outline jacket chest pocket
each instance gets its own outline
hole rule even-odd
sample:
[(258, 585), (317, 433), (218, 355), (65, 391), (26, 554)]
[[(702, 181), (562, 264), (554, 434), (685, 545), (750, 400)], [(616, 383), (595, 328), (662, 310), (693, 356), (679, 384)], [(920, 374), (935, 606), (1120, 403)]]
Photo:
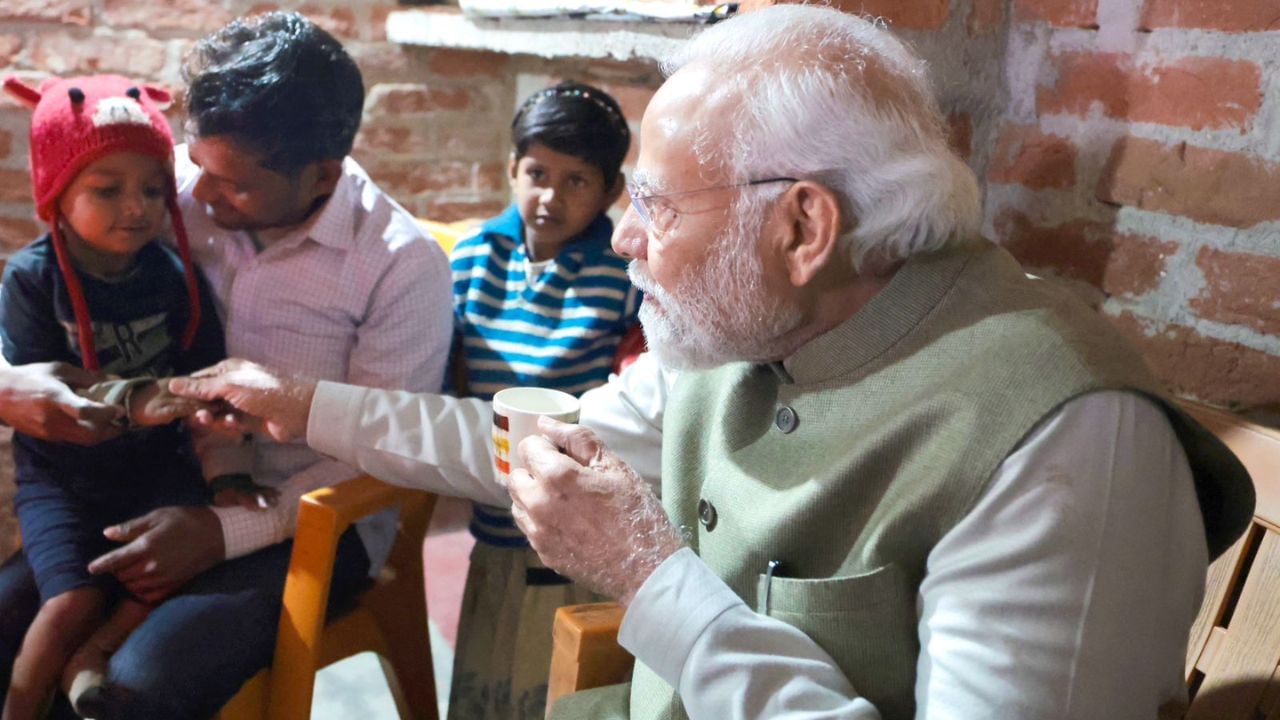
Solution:
[(802, 631), (828, 653), (849, 679), (857, 692), (874, 703), (886, 720), (911, 717), (914, 713), (914, 685), (919, 648), (915, 593), (900, 566), (890, 564), (859, 575), (819, 579), (801, 579), (760, 575), (757, 582), (757, 610), (765, 613), (766, 593), (768, 597), (767, 614)]

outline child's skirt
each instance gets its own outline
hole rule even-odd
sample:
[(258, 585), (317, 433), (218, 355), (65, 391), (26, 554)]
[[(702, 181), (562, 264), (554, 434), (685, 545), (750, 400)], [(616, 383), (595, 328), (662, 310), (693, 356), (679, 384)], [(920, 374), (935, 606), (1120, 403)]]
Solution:
[(552, 630), (555, 612), (560, 606), (600, 601), (597, 595), (548, 570), (511, 522), (509, 510), (477, 505), (471, 529), (478, 541), (473, 549), (460, 614), (448, 716), (449, 720), (540, 720), (544, 717), (552, 646)]

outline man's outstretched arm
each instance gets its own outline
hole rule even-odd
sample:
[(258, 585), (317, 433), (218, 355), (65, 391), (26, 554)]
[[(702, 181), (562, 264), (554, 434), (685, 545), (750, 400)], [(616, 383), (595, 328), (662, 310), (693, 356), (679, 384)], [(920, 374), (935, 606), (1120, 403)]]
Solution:
[[(497, 484), (490, 443), (492, 416), (490, 403), (471, 398), (460, 399), (433, 393), (411, 393), (300, 379), (240, 360), (228, 360), (189, 379), (177, 379), (171, 384), (176, 393), (211, 401), (224, 401), (237, 411), (240, 419), (205, 415), (205, 421), (238, 430), (248, 429), (244, 416), (254, 418), (253, 425), (280, 441), (303, 436), (313, 448), (393, 484), (502, 505), (510, 503), (506, 490)], [(647, 353), (604, 386), (587, 392), (582, 398), (581, 423), (592, 428), (655, 488), (660, 482), (661, 431), (667, 396), (676, 378)]]

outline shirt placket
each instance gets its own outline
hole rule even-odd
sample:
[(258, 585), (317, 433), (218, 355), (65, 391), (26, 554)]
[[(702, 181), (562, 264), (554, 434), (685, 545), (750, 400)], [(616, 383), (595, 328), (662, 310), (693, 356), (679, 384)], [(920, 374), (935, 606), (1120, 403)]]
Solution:
[[(234, 348), (234, 354), (244, 355), (244, 348), (253, 347), (257, 330), (252, 323), (246, 321), (251, 315), (247, 314), (247, 309), (262, 301), (256, 288), (256, 277), (262, 265), (264, 253), (258, 252), (252, 245), (252, 241), (245, 237), (237, 237), (235, 251), (237, 255), (236, 269), (229, 285), (228, 294), (226, 326), (225, 330), (229, 349)], [(246, 309), (246, 314), (242, 315), (242, 309)]]

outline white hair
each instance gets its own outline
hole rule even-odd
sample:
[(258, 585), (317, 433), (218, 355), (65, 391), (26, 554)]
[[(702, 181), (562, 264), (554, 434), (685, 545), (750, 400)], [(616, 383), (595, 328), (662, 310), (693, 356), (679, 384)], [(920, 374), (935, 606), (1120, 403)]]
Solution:
[[(719, 162), (735, 183), (780, 176), (815, 180), (837, 193), (846, 224), (840, 239), (846, 259), (858, 270), (868, 257), (892, 261), (970, 241), (977, 237), (981, 216), (978, 183), (972, 171), (949, 148), (943, 117), (932, 94), (924, 61), (886, 29), (867, 19), (825, 7), (782, 5), (738, 15), (695, 36), (662, 65), (668, 75), (688, 65), (704, 65), (724, 80), (709, 102), (722, 102), (720, 133), (704, 127), (694, 148), (704, 166)], [(741, 194), (738, 209), (748, 212), (786, 189), (783, 185), (765, 185)]]

